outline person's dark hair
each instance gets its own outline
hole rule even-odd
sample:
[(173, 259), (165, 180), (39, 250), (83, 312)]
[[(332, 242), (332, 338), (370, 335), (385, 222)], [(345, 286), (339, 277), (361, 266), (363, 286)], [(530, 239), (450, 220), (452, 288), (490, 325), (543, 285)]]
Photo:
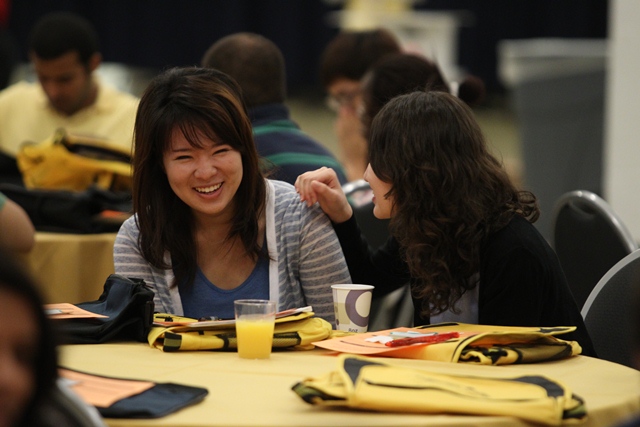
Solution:
[(393, 203), (390, 232), (397, 238), (417, 286), (413, 289), (414, 297), (423, 301), (421, 313), (426, 316), (440, 313), (451, 308), (455, 311), (455, 303), (463, 293), (477, 285), (472, 278), (479, 269), (479, 251), (484, 239), (507, 224), (515, 214), (534, 222), (539, 217), (539, 211), (535, 196), (527, 191), (519, 191), (511, 182), (502, 164), (489, 152), (483, 134), (469, 107), (456, 97), (445, 92), (427, 91), (398, 96), (387, 103), (373, 120), (369, 151), (371, 168), (378, 178), (392, 185), (387, 196), (392, 197)]
[(323, 51), (321, 58), (319, 75), (321, 83), (325, 88), (339, 78), (346, 78), (352, 80), (360, 80), (368, 69), (376, 62), (387, 54), (401, 52), (402, 48), (398, 40), (390, 31), (380, 28), (380, 29), (361, 31), (346, 31), (340, 33), (330, 41)]
[[(38, 329), (37, 346), (33, 355), (32, 365), (35, 381), (35, 392), (24, 413), (23, 418), (17, 425), (24, 426), (36, 425), (36, 420), (39, 415), (37, 410), (45, 401), (55, 387), (55, 382), (58, 376), (57, 369), (57, 361), (56, 342), (51, 325), (44, 312), (42, 299), (33, 278), (24, 270), (18, 260), (8, 251), (4, 248), (0, 248), (0, 289), (20, 296), (29, 303), (31, 315), (35, 318)], [(9, 324), (2, 327), (10, 327)]]
[(39, 58), (46, 60), (56, 59), (69, 52), (77, 51), (82, 64), (88, 65), (90, 58), (99, 51), (98, 37), (94, 28), (90, 22), (81, 16), (68, 12), (53, 12), (39, 19), (31, 30), (29, 38), (29, 50)]
[(201, 62), (202, 67), (216, 68), (234, 78), (241, 87), (246, 104), (248, 108), (273, 103), (284, 103), (286, 95), (286, 82), (285, 61), (282, 53), (275, 43), (260, 35), (251, 33), (238, 33), (224, 37), (213, 44), (206, 52)]
[(449, 92), (449, 88), (437, 65), (424, 57), (408, 53), (398, 53), (386, 55), (372, 66), (362, 79), (362, 97), (364, 105), (364, 111), (361, 118), (366, 129), (370, 128), (372, 119), (388, 101), (399, 95), (424, 90), (427, 86), (431, 90)]
[[(366, 138), (373, 118), (389, 100), (399, 95), (410, 93), (415, 91), (432, 90), (451, 93), (451, 89), (443, 76), (439, 67), (436, 63), (420, 55), (408, 53), (397, 53), (387, 55), (379, 60), (370, 68), (362, 79), (364, 110), (362, 117)], [(470, 105), (476, 105), (484, 96), (485, 89), (482, 80), (474, 76), (468, 75), (460, 84), (458, 90), (458, 97)]]
[(264, 208), (266, 192), (266, 184), (259, 168), (259, 158), (254, 144), (251, 126), (239, 87), (233, 79), (220, 71), (208, 68), (187, 67), (168, 69), (153, 79), (141, 97), (134, 128), (133, 185), (132, 195), (134, 211), (140, 231), (139, 243), (143, 256), (149, 263), (158, 268), (169, 268), (164, 258), (164, 251), (170, 251), (176, 280), (173, 285), (180, 283), (192, 283), (197, 270), (196, 249), (193, 233), (193, 221), (190, 209), (172, 190), (163, 169), (163, 153), (170, 148), (173, 130), (178, 128), (193, 147), (201, 147), (198, 132), (215, 141), (220, 140), (240, 152), (242, 159), (243, 177), (235, 197), (236, 213), (228, 238), (239, 236), (248, 253), (257, 257), (261, 251), (258, 245), (258, 219)]

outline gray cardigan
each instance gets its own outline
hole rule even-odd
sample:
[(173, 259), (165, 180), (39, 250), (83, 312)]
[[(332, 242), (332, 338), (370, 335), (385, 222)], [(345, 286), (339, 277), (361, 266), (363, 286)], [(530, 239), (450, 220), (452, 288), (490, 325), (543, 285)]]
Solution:
[[(294, 187), (287, 183), (273, 180), (267, 180), (266, 220), (267, 244), (271, 260), (269, 265), (270, 299), (278, 302), (278, 310), (311, 305), (316, 315), (334, 324), (334, 313), (330, 284), (352, 283), (338, 239), (329, 220), (316, 204), (310, 208), (300, 201)], [(143, 279), (155, 292), (155, 311), (183, 315), (183, 309), (178, 288), (170, 286), (174, 278), (172, 269), (159, 269), (152, 266), (143, 258), (138, 246), (139, 231), (134, 216), (123, 223), (117, 236), (114, 247), (115, 273)], [(170, 264), (170, 253), (165, 253), (165, 260)]]

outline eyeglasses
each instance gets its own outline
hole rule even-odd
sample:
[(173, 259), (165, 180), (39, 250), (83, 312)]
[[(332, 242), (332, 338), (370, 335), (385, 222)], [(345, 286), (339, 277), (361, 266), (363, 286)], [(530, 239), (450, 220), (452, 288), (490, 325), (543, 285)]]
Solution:
[(334, 96), (329, 95), (326, 99), (326, 104), (328, 108), (335, 112), (339, 111), (342, 106), (348, 105), (353, 106), (355, 99), (360, 95), (360, 91), (355, 91), (351, 92), (346, 92), (337, 94)]

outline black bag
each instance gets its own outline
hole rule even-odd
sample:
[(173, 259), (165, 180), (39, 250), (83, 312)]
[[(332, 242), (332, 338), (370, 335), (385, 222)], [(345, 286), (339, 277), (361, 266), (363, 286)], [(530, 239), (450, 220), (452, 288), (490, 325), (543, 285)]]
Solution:
[(92, 233), (117, 232), (125, 219), (129, 217), (132, 210), (131, 194), (124, 192), (119, 193), (94, 187), (84, 191), (76, 192), (61, 190), (50, 190), (28, 189), (22, 186), (4, 183), (0, 185), (0, 191), (23, 208), (29, 216), (37, 231), (43, 231), (73, 233)]
[(83, 309), (94, 313), (108, 316), (108, 318), (66, 319), (59, 319), (54, 321), (62, 344), (95, 344), (113, 341), (123, 341), (132, 340), (142, 342), (147, 342), (147, 337), (153, 321), (154, 306), (153, 302), (154, 294), (141, 279), (129, 278), (116, 274), (112, 274), (107, 278), (102, 295), (95, 301), (74, 304)]
[[(202, 401), (209, 394), (206, 388), (176, 383), (151, 381), (101, 375), (76, 370), (61, 366), (60, 377), (67, 383), (69, 387), (59, 387), (58, 392), (54, 392), (51, 397), (51, 410), (47, 409), (45, 415), (47, 420), (56, 419), (58, 424), (46, 423), (47, 426), (60, 425), (64, 426), (77, 425), (67, 422), (70, 414), (64, 409), (73, 406), (67, 403), (69, 394), (76, 399), (82, 399), (83, 404), (95, 406), (100, 415), (105, 418), (128, 418), (145, 419), (160, 418)], [(136, 394), (120, 398), (107, 406), (99, 406), (102, 404), (92, 400), (88, 393), (94, 394), (95, 390), (104, 390), (107, 396), (115, 393), (124, 382), (131, 384), (134, 388), (137, 383), (153, 383), (150, 387)], [(59, 417), (53, 418), (57, 413), (67, 417), (63, 418)]]
[(139, 419), (160, 418), (201, 401), (207, 396), (208, 390), (204, 388), (173, 383), (156, 383), (153, 387), (141, 393), (118, 401), (107, 407), (97, 407), (97, 409), (102, 416), (106, 418), (135, 418)]

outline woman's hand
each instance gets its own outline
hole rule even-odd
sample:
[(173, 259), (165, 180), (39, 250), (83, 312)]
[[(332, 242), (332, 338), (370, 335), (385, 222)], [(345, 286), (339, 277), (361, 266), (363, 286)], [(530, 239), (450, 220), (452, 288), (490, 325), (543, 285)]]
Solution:
[(353, 214), (353, 211), (343, 191), (334, 169), (323, 167), (314, 171), (307, 172), (299, 176), (295, 183), (296, 189), (300, 196), (301, 201), (310, 206), (318, 202), (321, 208), (329, 217), (335, 223), (341, 223), (350, 219)]

